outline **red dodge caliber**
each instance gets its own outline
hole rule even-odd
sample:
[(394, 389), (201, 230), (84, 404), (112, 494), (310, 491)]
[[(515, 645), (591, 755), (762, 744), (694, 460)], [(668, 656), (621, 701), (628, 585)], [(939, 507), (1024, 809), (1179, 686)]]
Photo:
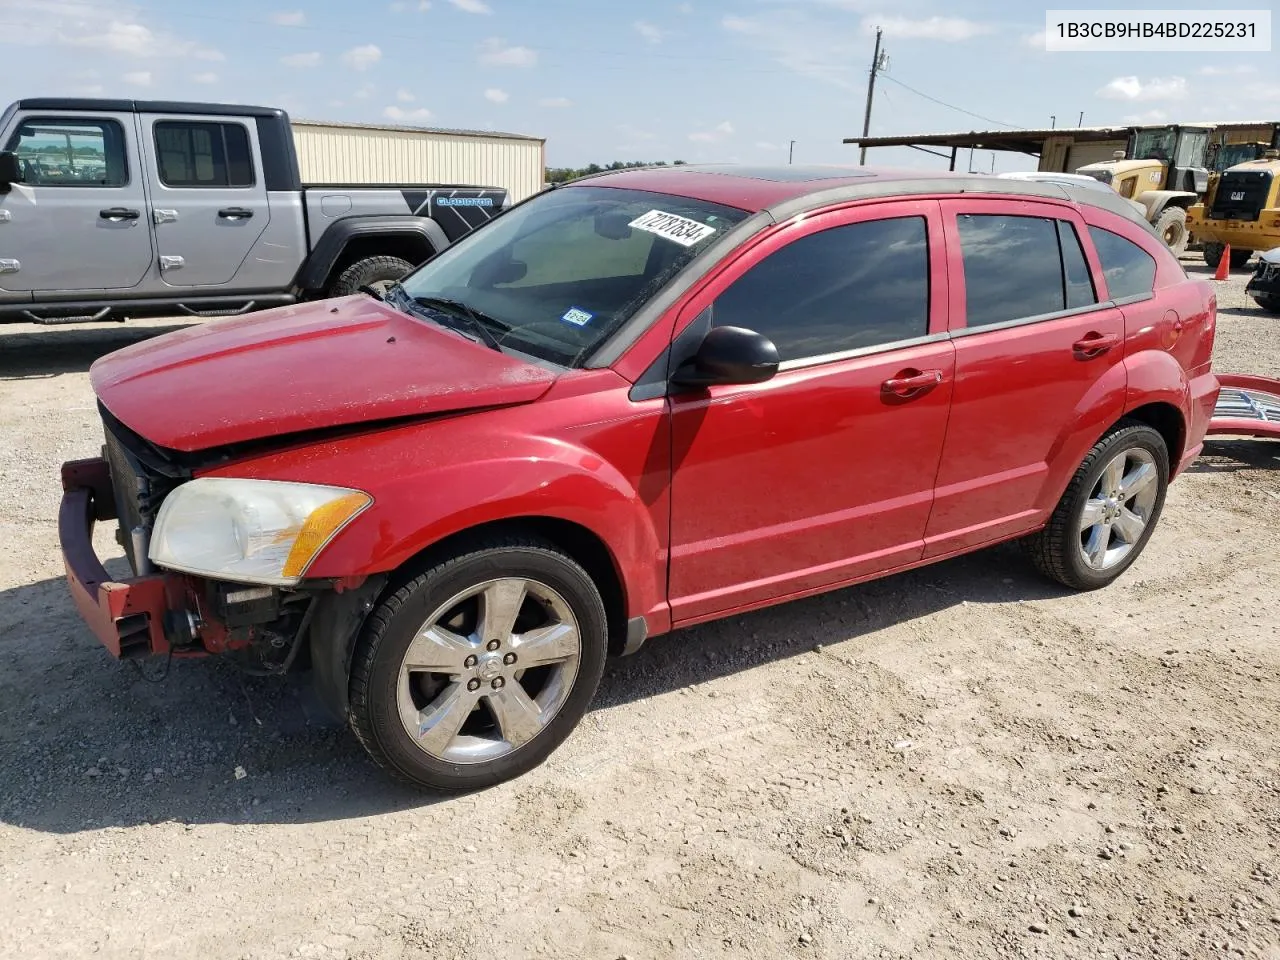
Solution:
[[(1044, 183), (806, 168), (680, 167), (606, 174), (545, 192), (503, 214), (387, 289), (188, 328), (109, 355), (91, 368), (105, 429), (103, 457), (64, 464), (60, 534), (71, 593), (93, 632), (117, 657), (223, 655), (268, 673), (310, 665), (322, 695), (380, 764), (397, 776), (434, 789), (479, 788), (529, 771), (563, 741), (587, 710), (607, 659), (672, 629), (878, 577), (1018, 537), (1041, 572), (1077, 590), (1104, 587), (1135, 561), (1158, 523), (1168, 483), (1197, 456), (1219, 388), (1209, 368), (1217, 307), (1210, 285), (1189, 279), (1159, 238), (1115, 195)], [(135, 576), (113, 581), (92, 551), (93, 522), (115, 518)]]

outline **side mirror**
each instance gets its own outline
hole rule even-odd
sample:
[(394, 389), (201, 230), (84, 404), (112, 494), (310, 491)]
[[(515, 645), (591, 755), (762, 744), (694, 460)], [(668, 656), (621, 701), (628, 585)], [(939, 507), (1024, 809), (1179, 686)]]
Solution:
[(7, 191), (12, 184), (22, 182), (23, 174), (21, 162), (15, 153), (3, 150), (0, 154), (0, 191)]
[(677, 370), (671, 379), (675, 385), (689, 387), (702, 387), (716, 385), (749, 384), (764, 382), (776, 375), (779, 365), (779, 354), (773, 342), (759, 333), (741, 327), (714, 327), (706, 334), (693, 358)]

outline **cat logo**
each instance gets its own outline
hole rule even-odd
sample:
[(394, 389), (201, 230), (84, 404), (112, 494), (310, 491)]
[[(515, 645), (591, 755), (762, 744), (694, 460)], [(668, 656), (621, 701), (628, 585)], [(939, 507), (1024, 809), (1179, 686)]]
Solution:
[(1245, 191), (1238, 191), (1230, 193), (1230, 201), (1240, 201), (1244, 200), (1245, 196)]

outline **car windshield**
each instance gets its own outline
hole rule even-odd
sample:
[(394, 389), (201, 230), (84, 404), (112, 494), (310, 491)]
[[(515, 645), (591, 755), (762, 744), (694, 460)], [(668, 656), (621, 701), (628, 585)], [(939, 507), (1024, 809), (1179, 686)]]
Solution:
[(1152, 159), (1168, 162), (1173, 157), (1175, 142), (1175, 133), (1170, 130), (1158, 130), (1154, 131), (1141, 131), (1137, 133), (1133, 155), (1133, 159), (1141, 160)]
[(432, 318), (445, 314), (461, 332), (473, 334), (476, 322), (486, 325), (500, 346), (571, 367), (580, 364), (705, 248), (748, 215), (745, 211), (693, 199), (643, 191), (582, 186), (553, 189), (515, 208), (445, 250), (402, 281), (396, 296), (431, 309)]

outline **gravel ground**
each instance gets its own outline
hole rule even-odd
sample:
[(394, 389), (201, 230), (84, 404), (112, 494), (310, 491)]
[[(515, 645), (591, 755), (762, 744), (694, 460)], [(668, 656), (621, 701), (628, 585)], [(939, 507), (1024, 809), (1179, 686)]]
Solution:
[[(1218, 441), (1171, 491), (1163, 522), (1142, 559), (1116, 586), (1092, 595), (1067, 595), (1033, 576), (1013, 548), (999, 548), (898, 577), (662, 638), (608, 670), (592, 713), (546, 765), (520, 780), (472, 797), (431, 799), (393, 787), (366, 762), (351, 736), (322, 717), (303, 680), (248, 679), (218, 661), (175, 662), (165, 680), (111, 660), (79, 622), (60, 579), (55, 527), (58, 463), (97, 451), (99, 432), (85, 370), (94, 357), (172, 326), (162, 322), (49, 330), (0, 327), (0, 814), (0, 957), (228, 958), (677, 957), (1257, 957), (1280, 958), (1280, 657), (1276, 531), (1280, 513), (1280, 447), (1259, 441)], [(1220, 287), (1218, 369), (1280, 376), (1279, 318), (1265, 316), (1244, 297), (1242, 276)], [(119, 554), (103, 530), (103, 555)]]

